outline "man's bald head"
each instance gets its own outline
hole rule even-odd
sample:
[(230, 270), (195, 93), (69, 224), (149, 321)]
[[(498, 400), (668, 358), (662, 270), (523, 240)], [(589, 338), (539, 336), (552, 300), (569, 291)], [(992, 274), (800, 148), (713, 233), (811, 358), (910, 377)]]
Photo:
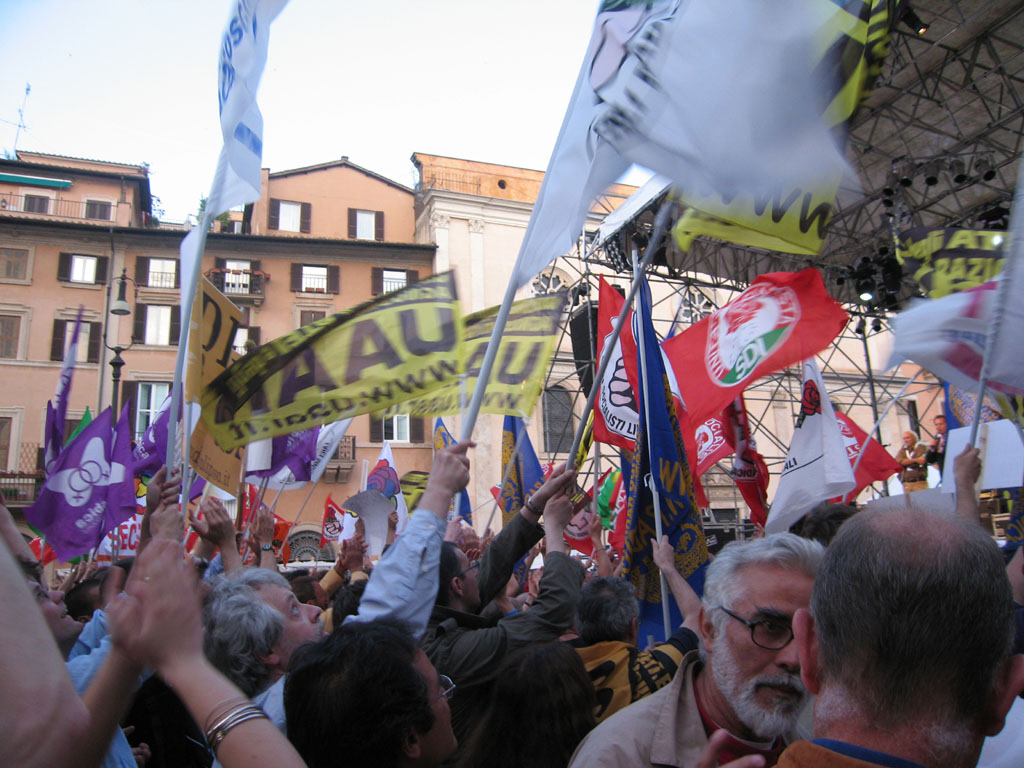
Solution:
[(862, 512), (847, 522), (829, 547), (816, 580), (811, 605), (818, 654), (817, 675), (824, 688), (831, 685), (843, 690), (862, 716), (876, 727), (898, 726), (924, 719), (972, 728), (983, 717), (1002, 663), (1009, 656), (1013, 638), (1013, 600), (998, 547), (975, 523), (939, 514), (907, 510), (895, 512)]

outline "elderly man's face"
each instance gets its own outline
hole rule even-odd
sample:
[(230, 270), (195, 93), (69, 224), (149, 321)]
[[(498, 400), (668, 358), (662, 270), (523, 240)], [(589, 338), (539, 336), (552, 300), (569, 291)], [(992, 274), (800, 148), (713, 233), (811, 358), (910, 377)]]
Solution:
[(778, 649), (767, 649), (755, 644), (750, 627), (731, 615), (706, 649), (714, 682), (741, 722), (760, 738), (768, 740), (792, 730), (806, 698), (806, 691), (800, 679), (796, 645), (787, 629), (796, 610), (808, 607), (814, 580), (806, 573), (765, 565), (749, 565), (739, 570), (732, 592), (732, 604), (724, 606), (741, 619), (752, 622), (763, 621), (764, 625), (757, 630), (759, 639), (762, 631), (779, 636), (785, 645)]
[(257, 593), (262, 600), (280, 612), (285, 620), (284, 634), (272, 651), (279, 657), (279, 665), (282, 670), (287, 669), (291, 656), (295, 649), (304, 644), (318, 640), (322, 632), (322, 625), (320, 619), (321, 610), (318, 606), (300, 604), (289, 588), (266, 585), (258, 588)]
[(915, 438), (914, 433), (910, 432), (905, 432), (903, 436), (903, 443), (906, 448), (910, 448), (914, 447), (917, 442)]

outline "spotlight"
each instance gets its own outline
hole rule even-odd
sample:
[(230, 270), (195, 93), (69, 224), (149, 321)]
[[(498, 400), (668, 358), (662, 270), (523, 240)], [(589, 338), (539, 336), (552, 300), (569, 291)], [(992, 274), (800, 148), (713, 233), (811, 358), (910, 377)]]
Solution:
[(995, 168), (993, 166), (991, 160), (985, 157), (980, 157), (975, 160), (974, 165), (975, 171), (984, 181), (991, 181), (995, 178), (996, 174)]
[(908, 1), (904, 6), (903, 10), (898, 19), (915, 32), (919, 37), (928, 31), (928, 25), (923, 22), (910, 5)]
[(900, 163), (900, 166), (898, 172), (899, 182), (900, 186), (907, 188), (911, 187), (913, 183), (913, 177), (915, 170), (913, 164), (908, 162)]
[(862, 316), (859, 321), (855, 329), (855, 333), (858, 335), (865, 336), (866, 324), (865, 320)]
[(887, 175), (885, 185), (882, 190), (882, 194), (884, 197), (891, 198), (895, 193), (896, 186), (899, 182), (899, 179), (894, 171), (890, 171)]
[(882, 330), (882, 322), (880, 318), (875, 318), (872, 323), (871, 327), (873, 332), (877, 333)]
[(968, 181), (969, 177), (966, 170), (966, 163), (961, 159), (954, 159), (951, 164), (951, 168), (952, 178), (955, 184), (962, 184)]
[(926, 186), (934, 186), (938, 183), (939, 177), (939, 162), (932, 160), (923, 167), (924, 179)]
[(864, 256), (859, 259), (853, 270), (853, 275), (856, 292), (861, 301), (866, 302), (874, 301), (876, 288), (876, 279), (875, 268), (870, 257)]
[(879, 260), (883, 287), (888, 292), (895, 294), (899, 292), (902, 284), (902, 266), (896, 256), (892, 255), (887, 255)]

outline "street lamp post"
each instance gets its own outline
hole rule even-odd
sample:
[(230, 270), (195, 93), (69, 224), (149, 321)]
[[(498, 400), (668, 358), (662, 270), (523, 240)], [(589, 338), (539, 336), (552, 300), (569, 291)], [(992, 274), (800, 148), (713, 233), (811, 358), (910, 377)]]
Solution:
[[(105, 345), (114, 355), (110, 362), (112, 370), (112, 384), (111, 405), (112, 419), (116, 421), (118, 417), (118, 400), (119, 386), (121, 379), (121, 370), (126, 363), (120, 354), (131, 348), (132, 342), (126, 346), (116, 345), (115, 346)], [(135, 297), (137, 301), (138, 286), (134, 279), (127, 277), (127, 271), (124, 267), (119, 277), (118, 294), (117, 299), (111, 304), (110, 313), (120, 317), (130, 316), (132, 310), (126, 299), (126, 282), (131, 281), (135, 289)]]

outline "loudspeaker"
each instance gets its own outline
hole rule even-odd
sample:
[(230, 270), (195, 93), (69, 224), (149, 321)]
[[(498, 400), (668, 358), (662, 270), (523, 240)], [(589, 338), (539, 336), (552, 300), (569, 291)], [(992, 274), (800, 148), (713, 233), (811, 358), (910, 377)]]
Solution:
[(597, 354), (597, 329), (598, 307), (596, 302), (585, 302), (571, 313), (569, 321), (569, 332), (571, 338), (574, 362), (582, 391), (588, 398), (592, 387), (598, 359)]

